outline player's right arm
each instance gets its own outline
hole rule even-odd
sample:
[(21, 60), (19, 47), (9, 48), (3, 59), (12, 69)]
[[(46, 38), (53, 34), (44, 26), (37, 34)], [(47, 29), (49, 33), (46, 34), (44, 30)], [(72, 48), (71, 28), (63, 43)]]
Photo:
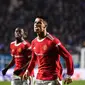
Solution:
[(33, 41), (32, 42), (31, 47), (32, 55), (31, 53), (32, 56), (29, 64), (23, 76), (23, 79), (25, 79), (32, 74), (34, 68), (37, 60), (37, 56), (35, 54), (33, 50), (34, 46)]
[(27, 79), (28, 77), (28, 76), (32, 75), (33, 70), (35, 66), (37, 58), (35, 54), (34, 53), (33, 51), (32, 53), (32, 57), (28, 67), (25, 72), (23, 76), (23, 79)]
[(10, 62), (2, 71), (3, 76), (6, 74), (7, 70), (13, 66), (14, 66), (14, 57), (12, 57), (12, 60)]

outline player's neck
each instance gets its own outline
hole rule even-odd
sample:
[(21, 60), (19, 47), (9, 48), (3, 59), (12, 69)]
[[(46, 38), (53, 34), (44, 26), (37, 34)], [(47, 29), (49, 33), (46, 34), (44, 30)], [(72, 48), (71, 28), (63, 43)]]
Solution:
[(16, 39), (16, 44), (18, 44), (22, 42), (24, 40), (20, 39)]
[(47, 33), (48, 32), (40, 32), (42, 33), (38, 34), (38, 39), (40, 40), (46, 37)]

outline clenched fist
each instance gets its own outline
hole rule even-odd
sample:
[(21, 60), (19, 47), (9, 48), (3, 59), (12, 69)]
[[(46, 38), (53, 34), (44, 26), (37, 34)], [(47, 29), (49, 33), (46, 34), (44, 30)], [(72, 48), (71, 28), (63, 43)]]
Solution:
[(6, 68), (2, 70), (3, 77), (6, 73), (7, 71), (7, 69)]

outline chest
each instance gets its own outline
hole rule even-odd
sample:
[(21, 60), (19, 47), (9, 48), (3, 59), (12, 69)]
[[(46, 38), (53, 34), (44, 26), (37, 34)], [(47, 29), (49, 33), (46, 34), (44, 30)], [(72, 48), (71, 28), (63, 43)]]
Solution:
[(37, 54), (41, 54), (41, 55), (45, 53), (49, 50), (53, 48), (53, 42), (50, 40), (45, 40), (41, 42), (38, 42), (38, 41), (34, 44), (33, 49), (34, 53)]
[(25, 46), (22, 44), (21, 44), (17, 46), (16, 45), (12, 45), (11, 50), (13, 54), (23, 54), (23, 53), (25, 50)]

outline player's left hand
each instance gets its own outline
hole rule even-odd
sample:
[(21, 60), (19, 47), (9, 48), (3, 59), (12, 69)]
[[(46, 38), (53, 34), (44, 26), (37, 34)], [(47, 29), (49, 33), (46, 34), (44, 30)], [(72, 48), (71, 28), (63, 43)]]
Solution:
[(67, 78), (64, 80), (64, 84), (67, 84), (72, 83), (72, 78)]
[(2, 70), (3, 77), (6, 73), (7, 71), (7, 69), (6, 68)]
[(71, 75), (66, 74), (64, 77), (64, 84), (68, 84), (72, 83), (72, 80)]

